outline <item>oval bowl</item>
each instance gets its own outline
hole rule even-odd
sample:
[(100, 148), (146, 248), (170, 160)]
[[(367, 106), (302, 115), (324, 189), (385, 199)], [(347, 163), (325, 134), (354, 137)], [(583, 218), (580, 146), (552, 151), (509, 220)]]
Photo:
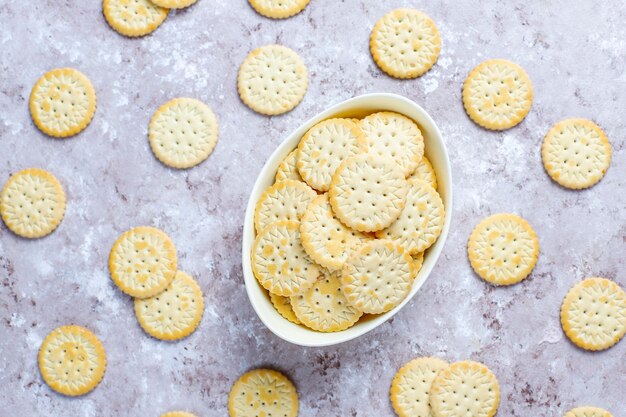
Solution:
[[(335, 105), (311, 118), (290, 134), (271, 155), (263, 167), (255, 183), (247, 205), (243, 231), (242, 254), (243, 273), (247, 294), (256, 313), (267, 328), (279, 337), (293, 344), (312, 347), (327, 346), (342, 343), (358, 337), (377, 327), (395, 315), (419, 290), (429, 276), (439, 257), (447, 237), (451, 220), (452, 196), (452, 182), (450, 165), (447, 151), (440, 132), (436, 124), (424, 109), (409, 99), (399, 95), (383, 93), (374, 93), (355, 97)], [(431, 162), (437, 175), (438, 189), (446, 209), (444, 226), (440, 237), (425, 253), (423, 265), (416, 278), (409, 294), (398, 306), (386, 313), (378, 315), (366, 315), (352, 327), (342, 331), (330, 333), (317, 332), (300, 325), (294, 324), (285, 319), (274, 309), (267, 292), (258, 282), (254, 276), (251, 266), (251, 250), (255, 239), (254, 220), (255, 204), (265, 189), (272, 185), (279, 164), (298, 144), (302, 136), (315, 124), (326, 119), (336, 117), (363, 117), (376, 111), (393, 111), (404, 115), (415, 121), (421, 129), (425, 143), (425, 153)]]

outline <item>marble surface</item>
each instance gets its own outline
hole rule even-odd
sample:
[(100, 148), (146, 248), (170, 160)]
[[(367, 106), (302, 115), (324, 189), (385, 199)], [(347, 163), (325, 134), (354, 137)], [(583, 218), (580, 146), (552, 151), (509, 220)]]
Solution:
[[(626, 417), (626, 340), (606, 352), (588, 353), (575, 348), (563, 335), (557, 318), (561, 300), (571, 285), (587, 276), (603, 275), (626, 287), (626, 118), (626, 12), (622, 0), (422, 1), (313, 0), (302, 14), (284, 21), (273, 21), (255, 14), (244, 0), (200, 0), (194, 7), (171, 14), (156, 32), (142, 39), (126, 39), (107, 27), (98, 0), (0, 1), (0, 182), (22, 168), (36, 166), (52, 171), (64, 185), (68, 199), (67, 215), (57, 231), (42, 240), (19, 239), (0, 226), (0, 415), (41, 416), (155, 416), (172, 409), (187, 409), (202, 417), (226, 415), (227, 394), (236, 378), (251, 367), (268, 366), (284, 371), (300, 390), (300, 416), (392, 416), (387, 390), (397, 368), (416, 355), (436, 355), (451, 361), (469, 358), (487, 363), (500, 380), (502, 395), (499, 416), (559, 416), (573, 406), (590, 404), (610, 409), (616, 417)], [(305, 119), (339, 101), (367, 92), (391, 92), (408, 96), (429, 111), (443, 133), (451, 157), (455, 196), (451, 231), (441, 259), (421, 291), (394, 319), (359, 339), (335, 347), (308, 349), (284, 343), (263, 326), (248, 302), (243, 283), (240, 254), (244, 208), (257, 173), (274, 148)], [(110, 246), (122, 231), (145, 223), (167, 230), (178, 247), (181, 268), (198, 278), (206, 298), (206, 311), (198, 331), (183, 341), (169, 344), (143, 334), (133, 314), (131, 299), (115, 288), (105, 266)], [(510, 288), (493, 288), (474, 276), (466, 258), (465, 242), (473, 226), (483, 217), (502, 210), (516, 212), (528, 219), (539, 235), (542, 255), (530, 279)], [(466, 117), (460, 99), (461, 82), (474, 65), (492, 56), (512, 59), (527, 69), (536, 91), (532, 110), (522, 125), (501, 134), (481, 130)], [(444, 39), (439, 63), (423, 77), (408, 82), (391, 79), (374, 66), (368, 51), (369, 30), (380, 16), (395, 7), (415, 5), (434, 18)], [(236, 71), (244, 56), (254, 47), (276, 41), (297, 50), (308, 66), (311, 86), (302, 103), (293, 112), (272, 119), (251, 112), (237, 99)], [(167, 169), (152, 156), (147, 139), (147, 124), (158, 105), (178, 95), (195, 97), (209, 103), (220, 120), (220, 137), (216, 150), (204, 164), (184, 172)], [(613, 146), (613, 161), (605, 178), (595, 187), (578, 193), (558, 187), (543, 171), (540, 156), (541, 139), (553, 123), (568, 116), (590, 117), (604, 128)], [(60, 397), (42, 383), (35, 360), (42, 338), (56, 326), (71, 323), (87, 326), (101, 337), (109, 357), (104, 381), (91, 394), (75, 399)], [(92, 124), (79, 136), (62, 141), (43, 136), (30, 121), (27, 103), (31, 87), (44, 71), (58, 66), (74, 66), (88, 75), (98, 92), (98, 108)]]

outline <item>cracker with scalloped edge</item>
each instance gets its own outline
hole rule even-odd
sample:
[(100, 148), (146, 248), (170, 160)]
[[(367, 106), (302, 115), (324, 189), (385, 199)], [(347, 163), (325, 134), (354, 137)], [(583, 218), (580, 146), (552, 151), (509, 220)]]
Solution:
[(287, 377), (280, 372), (268, 369), (254, 369), (241, 376), (235, 383), (230, 391), (228, 405), (230, 417), (257, 417), (261, 416), (294, 417), (298, 416), (298, 395), (294, 385)]
[(429, 396), (432, 383), (434, 379), (440, 371), (448, 367), (448, 363), (440, 359), (432, 357), (419, 357), (410, 361), (400, 368), (394, 377), (390, 390), (390, 398), (394, 409), (399, 417), (431, 417), (433, 416), (429, 402)]
[(274, 184), (263, 193), (256, 204), (254, 218), (256, 231), (260, 232), (269, 225), (278, 221), (299, 221), (306, 210), (309, 204), (318, 194), (306, 184), (302, 182), (291, 180), (285, 180)]
[(130, 37), (137, 37), (146, 35), (157, 29), (163, 22), (169, 13), (169, 9), (158, 6), (149, 0), (103, 0), (103, 12), (106, 20), (111, 27), (120, 34)]

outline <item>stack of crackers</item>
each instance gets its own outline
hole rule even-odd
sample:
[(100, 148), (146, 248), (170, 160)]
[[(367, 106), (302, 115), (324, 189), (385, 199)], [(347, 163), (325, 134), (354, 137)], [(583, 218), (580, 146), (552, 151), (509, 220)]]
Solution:
[(443, 228), (445, 209), (437, 188), (437, 179), (431, 163), (424, 155), (424, 139), (419, 126), (411, 119), (401, 114), (390, 112), (376, 112), (362, 119), (334, 118), (322, 121), (310, 128), (301, 139), (297, 148), (290, 153), (279, 166), (275, 183), (262, 194), (255, 208), (255, 228), (257, 233), (251, 256), (254, 275), (262, 286), (269, 291), (270, 298), (277, 311), (289, 321), (323, 332), (341, 331), (352, 326), (365, 314), (379, 314), (387, 312), (398, 306), (407, 296), (422, 265), (424, 253), (438, 238)]

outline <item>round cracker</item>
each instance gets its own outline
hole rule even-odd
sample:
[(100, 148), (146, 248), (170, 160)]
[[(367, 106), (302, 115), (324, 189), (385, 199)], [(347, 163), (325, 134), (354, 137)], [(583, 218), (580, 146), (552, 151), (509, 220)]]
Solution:
[(188, 7), (192, 5), (198, 1), (196, 0), (149, 0), (153, 3), (158, 6), (169, 9), (179, 9)]
[(197, 282), (189, 275), (181, 271), (177, 271), (170, 285), (162, 292), (152, 297), (143, 299), (135, 298), (134, 305), (135, 314), (139, 323), (145, 332), (158, 339), (165, 340), (177, 340), (186, 337), (195, 331), (201, 320), (204, 308), (204, 303), (202, 291)]
[(300, 320), (296, 316), (293, 310), (290, 297), (285, 297), (270, 293), (270, 300), (277, 311), (280, 315), (289, 321), (295, 324), (301, 324)]
[(260, 232), (273, 223), (280, 221), (299, 221), (310, 203), (318, 194), (306, 184), (302, 182), (291, 180), (286, 180), (274, 184), (263, 193), (256, 204), (254, 217), (256, 231)]
[(331, 183), (332, 175), (343, 160), (366, 151), (366, 142), (362, 131), (355, 123), (348, 119), (333, 118), (325, 120), (315, 125), (307, 131), (300, 141), (298, 147), (297, 164), (298, 172), (305, 182), (315, 189), (321, 192), (327, 191)]
[(218, 125), (216, 117), (209, 107), (199, 100), (188, 98), (176, 98), (165, 103), (154, 113), (148, 129), (150, 146), (155, 156), (163, 163), (171, 167), (180, 169), (193, 167), (204, 161), (212, 152), (216, 145), (218, 137)]
[(249, 0), (250, 4), (256, 12), (266, 17), (276, 19), (282, 19), (290, 17), (299, 13), (307, 6), (310, 0)]
[(370, 36), (370, 51), (375, 62), (385, 73), (396, 78), (416, 78), (428, 71), (437, 61), (441, 48), (441, 40), (439, 32), (433, 20), (426, 14), (415, 9), (401, 8), (392, 11), (382, 17), (375, 25)]
[(351, 255), (347, 260), (342, 272), (342, 289), (349, 303), (356, 308), (364, 313), (377, 314), (387, 312), (401, 303), (409, 293), (415, 275), (413, 259), (402, 247), (388, 240), (381, 240), (377, 239), (363, 245), (357, 250), (353, 251)]
[(539, 251), (539, 242), (536, 234), (529, 223), (519, 216), (512, 214), (496, 214), (482, 220), (474, 229), (468, 241), (468, 256), (473, 269), (482, 279), (495, 285), (511, 285), (519, 282), (526, 278), (533, 270), (538, 259)]
[(593, 277), (586, 279), (572, 287), (564, 299), (561, 309), (561, 323), (566, 336), (575, 344), (583, 349), (596, 351), (610, 348), (623, 338), (626, 333), (626, 292), (614, 282), (605, 278)]
[(429, 403), (436, 417), (456, 417), (460, 415), (466, 415), (474, 417), (492, 417), (497, 413), (500, 397), (500, 390), (498, 381), (495, 375), (483, 364), (471, 361), (464, 361), (454, 363), (439, 372), (433, 381), (430, 392)]
[(30, 113), (35, 124), (41, 131), (50, 136), (61, 138), (76, 135), (87, 127), (93, 118), (96, 108), (96, 98), (95, 91), (89, 79), (81, 72), (72, 68), (62, 68), (49, 71), (40, 78), (33, 87), (30, 97)]
[(297, 53), (289, 48), (279, 45), (266, 45), (253, 50), (244, 60), (240, 67), (238, 75), (238, 89), (241, 100), (249, 107), (256, 112), (267, 115), (278, 115), (289, 111), (296, 107), (303, 99), (308, 85), (308, 78), (306, 66)]
[(303, 180), (298, 171), (297, 166), (297, 156), (299, 150), (295, 149), (287, 155), (284, 160), (280, 163), (275, 176), (275, 182), (278, 182), (286, 180), (293, 180), (303, 182)]
[(26, 238), (38, 238), (48, 235), (58, 227), (64, 216), (66, 205), (66, 197), (62, 187), (58, 180), (50, 173), (40, 169), (33, 168), (20, 171), (12, 175), (4, 186), (0, 195), (0, 214), (5, 224), (13, 233)]
[(545, 136), (542, 147), (542, 159), (545, 170), (554, 181), (563, 186), (572, 189), (582, 189), (591, 187), (600, 181), (604, 176), (610, 164), (611, 158), (611, 146), (603, 130), (595, 123), (586, 119), (568, 119), (555, 124)]
[(408, 179), (415, 179), (424, 181), (428, 183), (436, 190), (438, 186), (435, 172), (429, 159), (425, 156), (423, 156), (417, 166), (417, 167)]
[(377, 157), (386, 157), (391, 158), (394, 162), (400, 166), (405, 177), (410, 176), (416, 169), (423, 156), (424, 150), (424, 142), (422, 134), (419, 128), (415, 122), (407, 117), (398, 113), (390, 112), (378, 112), (372, 114), (361, 120), (360, 126), (365, 136), (369, 153)]
[(341, 268), (350, 254), (351, 250), (372, 237), (349, 228), (334, 217), (327, 194), (317, 197), (309, 204), (301, 220), (300, 228), (302, 244), (305, 250), (314, 261), (323, 266), (332, 270)]
[(291, 303), (294, 313), (304, 325), (314, 330), (322, 332), (335, 332), (347, 329), (355, 324), (359, 319), (363, 313), (352, 306), (348, 301), (342, 291), (340, 275), (336, 273), (326, 273), (325, 276), (321, 277), (312, 287), (302, 294), (291, 297)]
[(264, 229), (256, 237), (252, 252), (252, 267), (254, 275), (262, 286), (272, 293), (283, 296), (292, 296), (303, 292), (312, 286), (321, 274), (320, 266), (314, 263), (302, 247), (300, 233), (300, 223), (292, 221), (281, 221), (272, 224)]
[(149, 0), (103, 0), (103, 12), (106, 20), (111, 27), (120, 34), (130, 37), (137, 37), (146, 35), (152, 32), (158, 28), (168, 15), (169, 9), (158, 6)]
[(294, 417), (298, 416), (298, 394), (292, 382), (280, 372), (268, 369), (255, 369), (244, 374), (234, 384), (230, 392), (228, 406), (230, 417), (256, 417), (261, 416)]
[(519, 124), (526, 116), (530, 110), (533, 99), (533, 91), (531, 82), (525, 71), (519, 66), (509, 61), (501, 59), (491, 59), (480, 64), (471, 71), (463, 85), (463, 102), (466, 112), (473, 121), (484, 128), (494, 130), (504, 130)]
[(125, 293), (137, 298), (147, 298), (161, 293), (173, 281), (177, 268), (177, 258), (176, 249), (169, 236), (162, 231), (152, 227), (140, 226), (127, 231), (118, 238), (112, 247), (109, 258), (109, 268), (111, 277), (117, 286)]
[(409, 187), (401, 168), (390, 159), (385, 157), (380, 158), (369, 154), (362, 154), (345, 160), (337, 169), (332, 179), (328, 194), (330, 203), (334, 213), (341, 222), (353, 229), (363, 232), (371, 232), (381, 230), (387, 227), (398, 218), (404, 208)]
[(424, 181), (411, 179), (409, 183), (410, 187), (407, 195), (405, 207), (396, 221), (387, 228), (376, 233), (376, 238), (389, 239), (402, 246), (411, 254), (416, 254), (424, 251), (434, 244), (443, 229), (445, 214), (445, 209), (442, 201), (437, 191)]
[(46, 384), (59, 393), (70, 396), (77, 396), (85, 394), (93, 390), (103, 378), (106, 366), (106, 356), (104, 348), (97, 336), (90, 331), (80, 326), (61, 326), (48, 334), (40, 347), (38, 357), (39, 370)]
[(563, 417), (614, 417), (609, 411), (596, 407), (584, 406), (582, 407), (577, 407), (568, 411)]
[(400, 368), (394, 377), (390, 390), (390, 397), (394, 410), (399, 417), (431, 417), (433, 416), (429, 402), (430, 391), (433, 380), (440, 371), (448, 367), (448, 363), (440, 359), (432, 357), (420, 357), (410, 361)]

